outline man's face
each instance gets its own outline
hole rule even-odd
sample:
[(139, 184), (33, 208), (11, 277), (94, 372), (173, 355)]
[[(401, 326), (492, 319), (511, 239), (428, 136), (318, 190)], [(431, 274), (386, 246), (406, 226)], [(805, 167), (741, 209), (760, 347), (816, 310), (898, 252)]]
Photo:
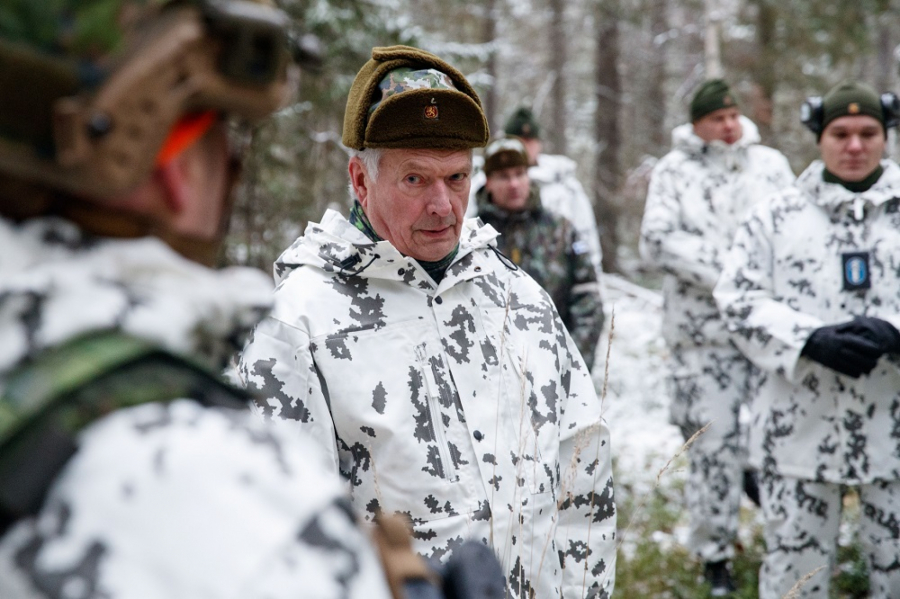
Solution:
[(738, 141), (742, 135), (742, 127), (739, 118), (741, 113), (735, 106), (714, 111), (702, 117), (693, 123), (693, 129), (695, 134), (707, 143), (718, 140), (730, 145)]
[(876, 169), (884, 153), (886, 140), (881, 123), (873, 117), (865, 115), (850, 115), (840, 117), (830, 122), (823, 131), (819, 142), (820, 152), (826, 167), (832, 174), (847, 182), (855, 182), (863, 180)]
[(358, 157), (351, 159), (349, 169), (352, 184), (371, 224), (378, 235), (392, 243), (400, 252), (417, 260), (438, 261), (447, 256), (458, 243), (468, 199), (472, 165), (471, 150), (385, 149), (380, 162), (377, 181), (372, 181)]
[(502, 209), (513, 212), (520, 211), (525, 208), (529, 193), (530, 180), (525, 166), (515, 166), (494, 171), (486, 178), (486, 188), (490, 195), (492, 203)]

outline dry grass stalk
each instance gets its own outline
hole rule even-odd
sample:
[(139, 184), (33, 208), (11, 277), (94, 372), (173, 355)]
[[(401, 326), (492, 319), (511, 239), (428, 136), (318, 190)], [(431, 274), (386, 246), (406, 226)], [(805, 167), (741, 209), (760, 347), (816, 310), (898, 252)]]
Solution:
[(823, 565), (808, 573), (801, 578), (788, 592), (782, 599), (796, 599), (802, 589), (802, 587), (806, 585), (812, 577), (825, 568), (825, 566)]
[[(672, 463), (685, 453), (696, 440), (709, 429), (713, 422), (710, 422), (693, 434), (671, 458), (667, 462), (656, 476), (656, 480), (652, 492), (659, 488), (663, 474), (668, 470)], [(617, 544), (617, 548), (621, 547), (635, 523), (638, 515), (644, 510), (649, 494), (648, 492), (635, 507), (628, 524), (620, 536)]]

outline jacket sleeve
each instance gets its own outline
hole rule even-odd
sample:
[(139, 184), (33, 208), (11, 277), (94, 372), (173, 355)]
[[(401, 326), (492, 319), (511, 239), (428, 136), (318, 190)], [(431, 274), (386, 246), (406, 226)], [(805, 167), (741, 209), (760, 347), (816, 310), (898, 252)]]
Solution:
[(567, 260), (571, 279), (565, 312), (569, 321), (565, 323), (589, 370), (593, 367), (596, 347), (603, 329), (605, 315), (603, 309), (600, 286), (590, 255), (576, 231), (569, 225), (566, 243)]
[(242, 354), (239, 366), (239, 375), (242, 383), (256, 395), (256, 407), (266, 419), (281, 421), (283, 427), (299, 427), (323, 449), (326, 466), (332, 471), (339, 472), (339, 460), (334, 429), (324, 389), (315, 369), (307, 333), (274, 317), (270, 316), (258, 324)]
[(774, 287), (772, 246), (770, 242), (772, 227), (765, 203), (755, 208), (750, 216), (738, 229), (731, 250), (726, 254), (722, 275), (714, 290), (714, 297), (733, 340), (749, 360), (764, 370), (780, 374), (793, 383), (801, 380), (812, 363), (808, 360), (800, 358), (800, 352), (812, 331), (824, 324), (818, 317), (797, 311), (784, 302), (777, 299)]
[(682, 280), (707, 290), (712, 290), (720, 272), (718, 251), (714, 244), (709, 243), (702, 232), (687, 230), (682, 225), (682, 201), (677, 169), (661, 162), (654, 171), (651, 177), (641, 228), (640, 253), (645, 261)]
[(572, 377), (560, 425), (560, 454), (561, 474), (558, 520), (556, 543), (563, 565), (562, 597), (566, 599), (595, 597), (606, 598), (612, 596), (615, 580), (616, 544), (616, 510), (615, 506), (609, 429), (601, 414), (601, 405), (588, 372), (572, 370), (568, 374)]

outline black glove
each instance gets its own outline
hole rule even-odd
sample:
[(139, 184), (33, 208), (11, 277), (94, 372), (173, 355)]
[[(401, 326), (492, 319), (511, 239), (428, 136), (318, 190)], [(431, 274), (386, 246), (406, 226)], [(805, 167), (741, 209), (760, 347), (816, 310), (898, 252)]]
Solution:
[(850, 322), (820, 327), (812, 332), (800, 354), (837, 372), (857, 379), (863, 374), (869, 374), (875, 367), (878, 360), (885, 351), (880, 346), (863, 335), (862, 328), (853, 321)]
[(846, 330), (864, 338), (872, 342), (880, 348), (883, 353), (900, 353), (900, 332), (890, 323), (884, 320), (873, 317), (861, 316), (863, 317), (856, 317), (850, 323), (846, 323)]

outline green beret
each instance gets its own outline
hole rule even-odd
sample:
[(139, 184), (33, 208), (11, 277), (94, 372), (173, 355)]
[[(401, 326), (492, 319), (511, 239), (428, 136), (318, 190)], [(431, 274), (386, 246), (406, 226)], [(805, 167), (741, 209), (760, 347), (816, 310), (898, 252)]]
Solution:
[(488, 124), (478, 96), (461, 72), (432, 54), (410, 46), (373, 47), (372, 57), (359, 71), (350, 89), (344, 119), (342, 142), (346, 147), (361, 150), (365, 148), (410, 148), (467, 149), (485, 146), (489, 136)]
[(483, 170), (486, 176), (490, 176), (494, 172), (504, 169), (521, 166), (528, 168), (528, 155), (525, 147), (522, 141), (516, 137), (504, 137), (495, 140), (489, 143), (484, 152), (484, 165)]
[(825, 129), (830, 122), (840, 117), (850, 115), (865, 115), (873, 117), (884, 126), (885, 122), (881, 101), (878, 93), (871, 87), (863, 83), (850, 80), (846, 80), (833, 88), (824, 96), (822, 108), (822, 121), (821, 130)]
[(690, 105), (691, 122), (695, 122), (708, 114), (720, 109), (733, 107), (737, 106), (735, 99), (727, 83), (721, 79), (712, 79), (704, 82), (700, 87), (694, 96)]
[(508, 135), (516, 136), (525, 139), (540, 139), (540, 127), (532, 111), (526, 107), (520, 107), (510, 116), (505, 125), (504, 131)]

